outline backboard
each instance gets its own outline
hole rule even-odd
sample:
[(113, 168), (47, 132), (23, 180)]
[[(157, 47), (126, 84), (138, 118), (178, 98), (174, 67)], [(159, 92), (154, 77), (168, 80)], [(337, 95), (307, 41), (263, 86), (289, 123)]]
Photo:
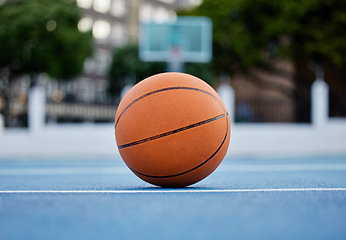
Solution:
[(144, 61), (159, 61), (172, 62), (176, 61), (181, 62), (209, 62), (212, 57), (212, 23), (210, 19), (206, 17), (177, 17), (176, 20), (162, 23), (150, 22), (145, 22), (141, 23), (139, 45), (139, 57)]

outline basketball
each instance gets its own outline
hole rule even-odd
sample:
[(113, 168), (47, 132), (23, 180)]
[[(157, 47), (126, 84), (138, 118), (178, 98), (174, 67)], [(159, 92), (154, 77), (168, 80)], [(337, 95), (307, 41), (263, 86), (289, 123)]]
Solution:
[(130, 170), (141, 179), (151, 184), (163, 187), (184, 187), (196, 183), (210, 175), (221, 163), (228, 149), (230, 138), (230, 122), (226, 108), (216, 91), (204, 81), (190, 74), (169, 72), (151, 76), (139, 82), (128, 91), (122, 99), (118, 107), (115, 117), (115, 136), (118, 149), (123, 160)]

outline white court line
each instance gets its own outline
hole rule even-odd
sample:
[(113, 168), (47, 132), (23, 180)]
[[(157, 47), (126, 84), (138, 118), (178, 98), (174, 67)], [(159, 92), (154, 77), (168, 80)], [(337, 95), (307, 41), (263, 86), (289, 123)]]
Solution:
[(346, 188), (281, 188), (279, 189), (174, 189), (166, 190), (162, 189), (156, 190), (0, 190), (0, 194), (50, 194), (54, 193), (55, 194), (102, 194), (106, 193), (119, 194), (126, 194), (157, 193), (232, 193), (255, 192), (305, 192), (312, 191), (316, 192), (331, 191), (346, 191)]
[(53, 168), (14, 168), (0, 169), (0, 175), (64, 175), (87, 174), (124, 174), (131, 173), (131, 172), (128, 168), (124, 167), (112, 167), (108, 168), (104, 167), (80, 167), (60, 168), (62, 167), (55, 168), (51, 167)]
[(220, 166), (219, 171), (232, 172), (262, 172), (271, 171), (275, 172), (286, 171), (342, 171), (346, 171), (346, 163), (315, 163), (307, 164), (309, 163), (301, 164), (283, 164), (277, 163), (279, 164), (253, 164), (235, 165), (227, 164)]

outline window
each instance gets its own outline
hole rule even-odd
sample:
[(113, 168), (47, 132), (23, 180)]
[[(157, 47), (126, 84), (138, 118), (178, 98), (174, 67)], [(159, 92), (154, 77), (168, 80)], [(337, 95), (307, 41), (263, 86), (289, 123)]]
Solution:
[(126, 43), (127, 39), (126, 32), (124, 26), (123, 26), (119, 24), (115, 24), (117, 25), (113, 25), (112, 30), (112, 41), (114, 46), (120, 46)]
[(92, 5), (92, 0), (77, 0), (77, 5), (82, 8), (90, 8)]
[(94, 23), (93, 27), (92, 32), (94, 38), (103, 40), (108, 38), (110, 34), (110, 26), (109, 22), (102, 20), (96, 20)]
[(188, 7), (194, 7), (200, 5), (202, 2), (202, 0), (188, 0), (187, 2), (186, 0), (185, 6)]
[(140, 7), (140, 11), (139, 13), (140, 17), (140, 21), (143, 22), (149, 22), (151, 20), (152, 16), (153, 9), (151, 5), (149, 4), (144, 4)]
[(112, 15), (116, 16), (117, 17), (121, 17), (125, 15), (126, 11), (126, 4), (125, 0), (113, 0), (112, 7), (111, 6), (111, 11)]
[(89, 58), (85, 60), (84, 65), (84, 69), (85, 73), (92, 73), (94, 70), (94, 63), (92, 58)]
[(97, 79), (96, 83), (97, 83), (95, 87), (96, 89), (96, 94), (95, 98), (96, 102), (102, 103), (106, 102), (107, 98), (106, 88), (107, 88), (108, 83), (109, 82), (102, 79)]
[(85, 17), (81, 19), (78, 23), (78, 27), (79, 31), (84, 32), (90, 31), (92, 28), (92, 19), (88, 17)]
[(95, 73), (101, 75), (105, 74), (109, 66), (110, 61), (111, 57), (110, 53), (106, 50), (98, 50), (95, 55), (94, 59), (95, 69)]
[(192, 1), (191, 5), (196, 6), (201, 4), (202, 2), (202, 0), (192, 0)]
[(174, 0), (159, 0), (162, 2), (169, 3), (167, 4), (173, 3), (176, 1)]
[(95, 0), (94, 3), (94, 10), (101, 13), (106, 13), (110, 10), (111, 2), (110, 0)]
[(168, 14), (167, 10), (166, 10), (163, 8), (157, 8), (154, 15), (154, 21), (159, 22), (163, 22), (167, 20), (168, 18)]
[(80, 78), (78, 82), (79, 82), (77, 92), (77, 97), (80, 101), (87, 102), (92, 102), (94, 98), (94, 95), (92, 90), (93, 80), (88, 78)]

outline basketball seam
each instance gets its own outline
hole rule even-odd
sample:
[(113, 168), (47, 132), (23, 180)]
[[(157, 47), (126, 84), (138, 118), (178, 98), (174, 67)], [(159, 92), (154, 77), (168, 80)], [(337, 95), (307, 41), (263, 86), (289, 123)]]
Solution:
[(119, 151), (121, 149), (122, 149), (144, 143), (154, 140), (164, 137), (169, 136), (173, 134), (181, 132), (196, 127), (212, 122), (225, 117), (228, 115), (226, 114), (222, 114), (215, 117), (204, 120), (190, 125), (186, 126), (170, 131), (153, 136), (136, 141), (125, 144), (118, 146)]
[(212, 159), (220, 150), (224, 144), (226, 140), (227, 139), (229, 126), (227, 116), (226, 118), (226, 122), (227, 126), (225, 135), (221, 144), (220, 145), (213, 154), (200, 164), (190, 169), (180, 173), (169, 175), (161, 176), (149, 175), (141, 173), (135, 170), (128, 166), (130, 170), (137, 174), (145, 177), (156, 178), (168, 178), (180, 176), (191, 172), (199, 168), (204, 165)]
[(154, 94), (166, 91), (177, 90), (187, 90), (198, 91), (209, 95), (213, 97), (220, 105), (224, 111), (226, 113), (227, 113), (226, 108), (225, 110), (222, 104), (213, 94), (206, 91), (198, 88), (188, 87), (182, 87), (176, 86), (178, 87), (172, 87), (164, 88), (152, 91), (145, 94), (132, 101), (120, 114), (117, 120), (116, 121), (114, 128), (116, 129), (120, 119), (124, 113), (126, 111), (134, 104), (139, 101), (145, 98)]
[(178, 87), (174, 87), (164, 88), (152, 91), (145, 94), (132, 101), (120, 114), (115, 124), (114, 128), (115, 130), (117, 126), (121, 117), (124, 113), (127, 110), (134, 104), (139, 101), (145, 98), (154, 94), (166, 91), (175, 90), (189, 90), (201, 92), (209, 95), (215, 99), (219, 104), (224, 111), (224, 113), (220, 115), (216, 116), (217, 117), (221, 117), (217, 119), (221, 119), (225, 117), (226, 117), (226, 122), (227, 126), (225, 135), (223, 140), (219, 147), (216, 150), (212, 155), (200, 164), (190, 169), (183, 172), (171, 175), (161, 176), (156, 176), (144, 174), (136, 171), (130, 167), (128, 166), (130, 170), (137, 174), (145, 177), (156, 178), (168, 178), (180, 176), (186, 174), (195, 170), (206, 164), (208, 162), (218, 153), (224, 144), (226, 140), (228, 135), (229, 127), (228, 113), (221, 102), (211, 93), (207, 91), (198, 88), (188, 87), (182, 87), (176, 86)]

